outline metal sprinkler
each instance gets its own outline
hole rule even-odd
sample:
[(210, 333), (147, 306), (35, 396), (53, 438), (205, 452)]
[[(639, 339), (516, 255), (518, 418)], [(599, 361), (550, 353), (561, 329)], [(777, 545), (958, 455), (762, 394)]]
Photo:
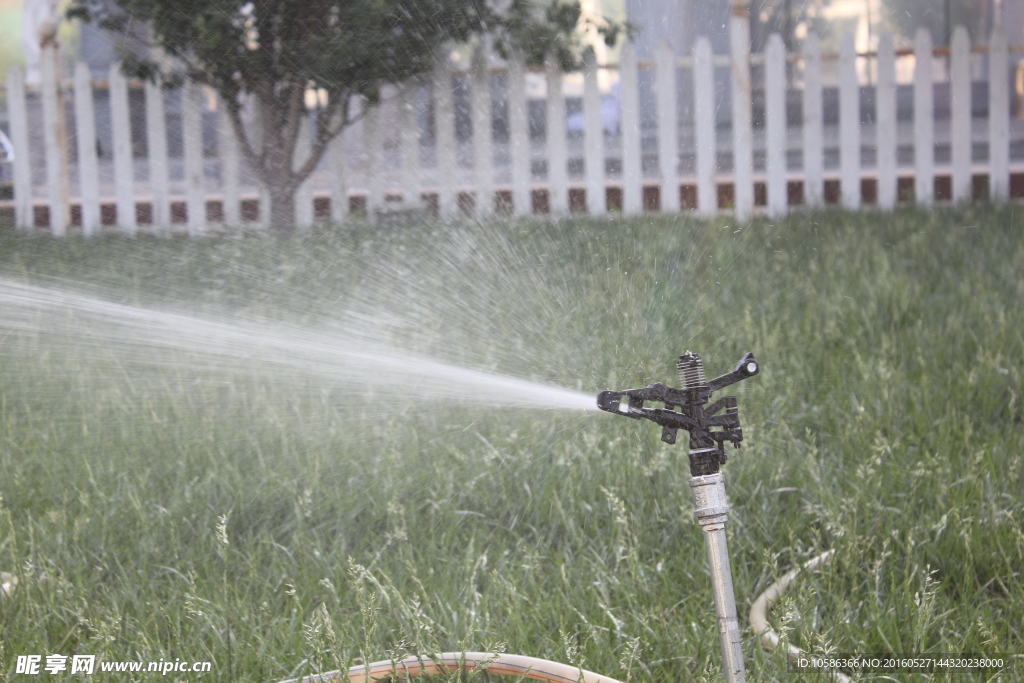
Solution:
[[(701, 358), (695, 353), (688, 351), (678, 359), (677, 367), (684, 389), (675, 389), (658, 382), (645, 388), (622, 391), (603, 391), (596, 397), (599, 409), (637, 419), (648, 419), (662, 426), (662, 441), (674, 445), (678, 429), (689, 431), (689, 458), (696, 517), (704, 532), (707, 550), (723, 658), (723, 669), (727, 683), (744, 683), (745, 675), (741, 636), (737, 618), (734, 593), (725, 530), (729, 510), (721, 466), (728, 460), (723, 446), (727, 440), (739, 449), (742, 438), (735, 396), (725, 396), (705, 408), (713, 392), (759, 373), (759, 366), (752, 353), (745, 354), (733, 371), (707, 382)], [(648, 400), (664, 403), (665, 409), (643, 407)]]

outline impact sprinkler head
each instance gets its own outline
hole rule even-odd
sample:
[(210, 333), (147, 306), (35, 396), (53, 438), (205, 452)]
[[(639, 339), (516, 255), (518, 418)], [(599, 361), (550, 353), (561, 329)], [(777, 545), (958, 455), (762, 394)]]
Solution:
[[(721, 467), (726, 460), (723, 443), (730, 440), (737, 449), (742, 440), (736, 397), (726, 395), (705, 408), (713, 392), (759, 373), (759, 365), (752, 353), (745, 354), (733, 371), (708, 381), (705, 377), (702, 359), (689, 350), (678, 359), (677, 368), (683, 388), (677, 389), (656, 382), (645, 388), (622, 391), (602, 391), (596, 399), (600, 409), (636, 419), (648, 419), (662, 425), (662, 440), (670, 444), (675, 443), (677, 430), (681, 428), (690, 433), (689, 459), (696, 517), (705, 537), (723, 657), (723, 670), (727, 683), (744, 683), (745, 677), (741, 632), (738, 624), (725, 529), (729, 509)], [(645, 408), (646, 400), (665, 403), (665, 408)]]
[[(713, 392), (759, 373), (759, 365), (752, 353), (747, 352), (732, 371), (709, 381), (705, 379), (702, 359), (695, 353), (688, 351), (679, 358), (677, 369), (684, 388), (676, 389), (660, 383), (654, 383), (645, 388), (622, 391), (602, 391), (597, 398), (598, 407), (602, 410), (625, 415), (634, 419), (649, 419), (663, 427), (661, 439), (668, 444), (675, 444), (677, 431), (680, 427), (690, 433), (690, 462), (691, 476), (701, 476), (717, 473), (727, 458), (723, 445), (727, 440), (739, 449), (742, 437), (735, 396), (725, 396), (705, 408)], [(665, 403), (664, 409), (643, 407), (648, 400)], [(718, 414), (724, 408), (724, 414)]]

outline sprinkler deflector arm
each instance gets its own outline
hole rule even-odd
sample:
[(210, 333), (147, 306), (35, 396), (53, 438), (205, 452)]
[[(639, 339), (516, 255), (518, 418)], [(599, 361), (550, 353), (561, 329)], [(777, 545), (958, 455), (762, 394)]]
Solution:
[[(757, 374), (760, 367), (752, 353), (745, 354), (733, 371), (706, 382), (702, 362), (697, 354), (687, 351), (679, 360), (677, 367), (684, 389), (675, 389), (658, 382), (642, 389), (601, 392), (597, 398), (598, 408), (635, 419), (648, 419), (662, 426), (662, 441), (674, 445), (678, 429), (688, 430), (690, 437), (689, 459), (696, 517), (704, 533), (715, 602), (720, 642), (723, 654), (723, 672), (728, 683), (745, 683), (745, 672), (725, 530), (729, 510), (721, 467), (726, 461), (724, 442), (729, 441), (738, 449), (743, 439), (735, 396), (722, 397), (705, 408), (713, 392)], [(649, 401), (665, 403), (665, 408), (648, 408), (643, 405)]]

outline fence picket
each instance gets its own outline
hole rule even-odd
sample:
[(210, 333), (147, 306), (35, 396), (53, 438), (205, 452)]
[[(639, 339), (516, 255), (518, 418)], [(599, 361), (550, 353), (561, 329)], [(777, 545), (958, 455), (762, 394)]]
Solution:
[(802, 157), (804, 202), (808, 207), (817, 208), (823, 204), (823, 124), (821, 56), (820, 41), (816, 33), (808, 33), (803, 46), (804, 76), (804, 85), (802, 107), (803, 144)]
[(532, 209), (530, 188), (531, 172), (531, 158), (528, 129), (525, 75), (521, 54), (513, 54), (508, 65), (508, 92), (510, 148), (510, 157), (513, 201), (512, 206), (514, 215), (521, 216), (530, 214)]
[(990, 42), (989, 65), (989, 141), (990, 193), (994, 201), (1005, 201), (1009, 195), (1009, 142), (1010, 138), (1009, 117), (1008, 68), (1008, 48), (1006, 30), (1000, 25), (993, 30)]
[(549, 190), (548, 194), (550, 211), (554, 215), (565, 214), (568, 210), (567, 144), (566, 137), (566, 113), (562, 88), (562, 72), (556, 58), (550, 54), (545, 61), (547, 87), (546, 114), (547, 171)]
[[(380, 104), (373, 104), (365, 97), (361, 102), (363, 114), (362, 119), (362, 152), (366, 157), (367, 189), (367, 215), (372, 217), (384, 207), (384, 182), (381, 176), (384, 164), (381, 155), (383, 145), (381, 141), (381, 111)], [(442, 118), (438, 117), (437, 122), (438, 133), (437, 142), (437, 165), (443, 170), (441, 139), (440, 132), (444, 127)], [(449, 198), (452, 194), (442, 177), (441, 185), (444, 190), (439, 192), (440, 198)], [(441, 204), (446, 211), (451, 209), (442, 200)], [(439, 104), (437, 108), (442, 109), (444, 104)]]
[(474, 161), (474, 173), (476, 186), (475, 209), (479, 216), (489, 216), (494, 211), (492, 101), (490, 87), (490, 78), (485, 49), (482, 45), (473, 55), (471, 97)]
[(897, 119), (895, 69), (895, 58), (892, 37), (888, 31), (882, 31), (879, 37), (877, 66), (878, 70), (877, 83), (876, 143), (877, 157), (877, 198), (879, 207), (885, 210), (893, 209), (897, 198), (896, 149)]
[[(263, 108), (253, 95), (243, 96), (243, 121), (252, 122), (249, 128), (252, 132), (250, 138), (252, 147), (258, 154), (262, 154), (264, 149), (263, 122)], [(257, 206), (258, 211), (255, 223), (257, 227), (264, 230), (269, 229), (270, 225), (271, 202), (269, 190), (258, 169), (252, 169), (256, 176), (257, 191), (258, 195)]]
[(99, 181), (94, 104), (92, 88), (91, 71), (87, 64), (80, 62), (76, 66), (74, 78), (74, 99), (76, 139), (77, 147), (80, 208), (83, 233), (87, 237), (96, 234), (100, 227)]
[(455, 153), (454, 107), (451, 68), (447, 53), (443, 54), (436, 67), (433, 88), (435, 108), (435, 139), (438, 177), (438, 208), (440, 217), (451, 217), (457, 211), (457, 201), (455, 183), (456, 160)]
[(853, 33), (848, 33), (843, 36), (840, 47), (839, 67), (840, 85), (840, 185), (841, 203), (845, 208), (856, 209), (860, 207), (861, 200), (860, 183), (860, 121), (859, 86), (856, 68), (856, 52)]
[(971, 149), (972, 145), (971, 124), (970, 42), (967, 30), (962, 26), (958, 26), (953, 32), (951, 44), (951, 67), (950, 78), (951, 100), (951, 127), (952, 197), (954, 202), (969, 200), (972, 194), (971, 179)]
[[(348, 214), (349, 205), (348, 200), (347, 166), (346, 159), (347, 150), (345, 130), (341, 131), (329, 144), (326, 153), (326, 168), (329, 186), (330, 218), (333, 223), (340, 225), (344, 222)], [(347, 108), (343, 104), (339, 117), (347, 116)], [(400, 125), (408, 125), (408, 124), (400, 119)], [(332, 122), (333, 126), (337, 122)]]
[(184, 161), (184, 174), (187, 216), (187, 227), (189, 235), (195, 236), (203, 234), (206, 230), (204, 155), (202, 135), (202, 94), (199, 84), (191, 80), (185, 80), (181, 92), (182, 126)]
[[(344, 202), (345, 206), (344, 210), (346, 217), (350, 217), (352, 213), (351, 208), (358, 203), (354, 200), (366, 177), (363, 153), (364, 124), (361, 120), (363, 99), (361, 95), (351, 95), (346, 105), (350, 121), (356, 122), (345, 127), (339, 135), (342, 141), (343, 154), (335, 160), (340, 172), (346, 179)], [(366, 195), (362, 193), (363, 207), (365, 209)]]
[(15, 223), (18, 230), (32, 230), (34, 225), (33, 192), (31, 174), (28, 121), (24, 75), (19, 66), (11, 66), (8, 70), (6, 82), (7, 90), (7, 103), (11, 141), (15, 157), (13, 165), (13, 176), (12, 180), (14, 197)]
[(151, 210), (153, 226), (158, 229), (168, 229), (171, 223), (170, 204), (170, 187), (164, 91), (161, 84), (147, 81), (145, 87), (146, 131), (147, 139), (148, 169), (151, 199)]
[(930, 34), (926, 28), (919, 28), (915, 36), (914, 110), (915, 200), (919, 205), (931, 205), (934, 195), (934, 130), (932, 64), (932, 43)]
[(587, 212), (593, 216), (606, 214), (605, 181), (604, 135), (600, 109), (601, 103), (598, 87), (596, 59), (592, 50), (586, 53), (584, 60), (584, 156)]
[(400, 101), (399, 119), (401, 128), (399, 135), (401, 174), (403, 180), (402, 197), (403, 206), (410, 209), (420, 206), (420, 136), (418, 122), (415, 110), (415, 95), (420, 82), (416, 81), (403, 88)]
[(749, 22), (746, 8), (735, 6), (729, 19), (730, 59), (732, 106), (733, 159), (734, 193), (736, 219), (746, 221), (752, 213), (754, 201), (752, 177), (753, 163), (752, 134), (752, 98), (750, 68), (750, 39)]
[(640, 123), (637, 55), (632, 41), (627, 40), (622, 48), (620, 63), (620, 91), (619, 89), (622, 153), (623, 212), (626, 216), (639, 214), (643, 208), (643, 186)]
[(113, 63), (109, 73), (109, 90), (113, 143), (113, 156), (117, 222), (122, 231), (133, 236), (137, 228), (134, 197), (134, 178), (127, 81), (121, 71), (121, 63)]
[(769, 38), (766, 48), (765, 83), (766, 116), (765, 133), (768, 215), (774, 217), (781, 215), (786, 211), (787, 201), (786, 159), (786, 99), (785, 48), (781, 36), (774, 32)]
[[(296, 189), (294, 197), (294, 213), (297, 232), (310, 232), (314, 221), (313, 198), (311, 178), (307, 177)], [(300, 118), (293, 158), (293, 167), (296, 171), (305, 164), (311, 152), (312, 117), (316, 114), (302, 107), (299, 114)]]
[(695, 161), (697, 181), (697, 211), (704, 216), (711, 216), (717, 212), (717, 200), (716, 171), (717, 167), (715, 129), (715, 105), (713, 75), (713, 57), (711, 44), (707, 38), (701, 36), (696, 42), (694, 49), (694, 103), (696, 155)]
[(41, 55), (41, 71), (47, 187), (49, 206), (49, 226), (53, 236), (64, 236), (69, 222), (67, 158), (66, 153), (66, 140), (64, 134), (64, 114), (60, 92), (57, 71), (58, 56), (56, 47), (52, 45), (43, 48)]
[(223, 221), (226, 225), (236, 227), (241, 224), (241, 213), (239, 180), (240, 176), (240, 152), (239, 143), (233, 128), (225, 101), (219, 100), (217, 108), (218, 112), (218, 153), (220, 164), (220, 182), (221, 186)]
[(679, 155), (677, 101), (677, 87), (675, 57), (672, 45), (667, 39), (661, 41), (656, 52), (655, 76), (657, 111), (656, 117), (657, 121), (658, 154), (660, 175), (660, 211), (677, 213), (680, 209), (680, 193), (678, 173)]

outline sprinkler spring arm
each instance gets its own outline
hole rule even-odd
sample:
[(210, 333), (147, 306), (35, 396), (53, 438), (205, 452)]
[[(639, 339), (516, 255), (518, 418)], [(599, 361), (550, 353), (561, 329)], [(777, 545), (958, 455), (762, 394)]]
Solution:
[[(705, 380), (702, 360), (697, 354), (687, 351), (679, 360), (677, 368), (685, 389), (674, 389), (658, 382), (642, 389), (601, 392), (596, 399), (600, 409), (636, 419), (648, 419), (662, 426), (662, 441), (675, 444), (677, 430), (681, 428), (690, 433), (689, 455), (691, 476), (690, 485), (694, 499), (696, 516), (704, 534), (715, 603), (718, 629), (723, 658), (723, 672), (728, 683), (745, 683), (745, 670), (725, 530), (729, 510), (721, 466), (726, 460), (724, 444), (727, 440), (738, 448), (743, 438), (735, 396), (726, 396), (705, 407), (713, 392), (759, 373), (759, 366), (752, 353), (745, 354), (733, 371), (709, 381)], [(665, 409), (644, 407), (646, 400), (665, 403)]]

